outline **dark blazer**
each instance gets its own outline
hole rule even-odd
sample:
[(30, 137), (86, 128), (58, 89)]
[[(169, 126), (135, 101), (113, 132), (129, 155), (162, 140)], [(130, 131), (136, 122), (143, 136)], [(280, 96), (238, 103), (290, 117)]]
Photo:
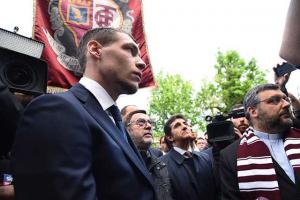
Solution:
[(17, 199), (26, 200), (93, 200), (111, 200), (115, 199), (130, 200), (151, 200), (156, 198), (152, 179), (139, 154), (128, 135), (129, 145), (124, 139), (121, 133), (91, 93), (78, 83), (66, 93), (51, 95), (44, 95), (31, 102), (25, 111), (17, 132), (13, 152), (13, 172)]
[[(220, 175), (221, 181), (222, 199), (227, 200), (237, 200), (241, 199), (238, 185), (237, 172), (237, 153), (240, 141), (239, 139), (232, 144), (227, 147), (221, 151), (220, 162)], [(300, 199), (300, 178), (295, 175), (296, 180), (296, 184), (293, 183), (284, 171), (273, 158), (274, 167), (278, 180), (279, 187), (281, 196), (281, 200), (292, 200)]]
[[(197, 154), (193, 154), (192, 160), (186, 158), (173, 149), (171, 149), (169, 153), (160, 158), (161, 160), (167, 164), (168, 169), (171, 182), (172, 190), (173, 194), (173, 198), (177, 200), (212, 200), (216, 198), (216, 191), (211, 163), (207, 155), (202, 153)], [(190, 167), (189, 167), (190, 161), (193, 161), (195, 167), (193, 171)]]

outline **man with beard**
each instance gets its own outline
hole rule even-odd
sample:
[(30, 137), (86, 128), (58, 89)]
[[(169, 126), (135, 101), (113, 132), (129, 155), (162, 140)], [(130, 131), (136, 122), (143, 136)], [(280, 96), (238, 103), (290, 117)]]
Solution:
[(216, 199), (216, 190), (212, 168), (212, 164), (207, 154), (199, 152), (197, 154), (191, 151), (193, 144), (196, 137), (187, 121), (183, 115), (179, 114), (170, 117), (167, 121), (164, 127), (165, 137), (172, 146), (171, 150), (161, 158), (167, 165), (171, 181), (173, 198), (177, 200), (202, 200), (200, 199), (211, 200)]
[(258, 199), (283, 200), (299, 199), (300, 193), (300, 131), (292, 128), (292, 123), (289, 98), (274, 84), (264, 84), (255, 87), (248, 92), (244, 99), (244, 106), (246, 117), (250, 122), (251, 125), (242, 138), (221, 151), (220, 164), (220, 168), (222, 195), (222, 199), (235, 200), (239, 199), (250, 200)]
[(152, 176), (154, 181), (154, 185), (156, 192), (158, 200), (172, 200), (171, 193), (170, 185), (170, 181), (166, 164), (159, 160), (158, 161), (158, 157), (154, 154), (150, 147), (153, 142), (153, 129), (155, 126), (155, 122), (147, 115), (146, 111), (138, 109), (127, 114), (124, 122), (127, 128), (129, 135), (139, 151), (148, 169)]
[[(248, 120), (244, 117), (236, 117), (238, 118), (231, 117), (231, 120), (234, 126), (234, 130), (237, 138), (241, 138), (243, 133), (244, 133), (249, 126), (249, 124)], [(238, 110), (243, 109), (244, 109), (243, 105), (241, 104), (235, 104), (231, 109), (231, 113)]]

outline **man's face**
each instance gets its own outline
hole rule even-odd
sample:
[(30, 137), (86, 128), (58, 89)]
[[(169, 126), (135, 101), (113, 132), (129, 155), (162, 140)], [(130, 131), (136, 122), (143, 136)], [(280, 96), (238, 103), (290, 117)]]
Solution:
[(140, 57), (140, 54), (138, 46), (128, 34), (116, 32), (118, 40), (114, 42), (107, 46), (101, 47), (101, 56), (100, 58), (101, 66), (98, 71), (103, 83), (108, 91), (116, 94), (116, 96), (123, 94), (132, 94), (136, 92), (138, 88), (138, 85), (141, 80), (142, 75), (142, 71), (145, 67), (145, 64)]
[(151, 120), (149, 116), (143, 113), (137, 113), (133, 115), (129, 123), (130, 123), (128, 130), (130, 136), (135, 144), (138, 148), (140, 150), (146, 150), (149, 148), (153, 141), (152, 130)]
[(159, 146), (160, 150), (164, 152), (168, 152), (169, 150), (169, 149), (166, 142), (165, 137), (163, 137), (160, 142)]
[[(241, 117), (239, 118), (231, 118), (231, 120), (235, 128), (237, 128), (241, 133), (242, 135), (245, 131), (249, 126), (249, 122), (248, 121), (245, 117)], [(243, 107), (238, 108), (234, 109), (234, 110), (243, 109)]]
[(196, 140), (196, 145), (199, 150), (203, 150), (205, 148), (207, 144), (206, 140), (205, 140), (201, 138)]
[(178, 118), (179, 119), (174, 119), (176, 120), (172, 122), (170, 126), (171, 126), (171, 136), (167, 136), (169, 140), (173, 141), (171, 142), (184, 141), (192, 141), (196, 139), (195, 135), (192, 131), (192, 130), (190, 126), (184, 119)]
[(287, 97), (282, 91), (278, 90), (268, 90), (259, 92), (258, 97), (260, 101), (257, 105), (257, 107), (253, 109), (250, 113), (252, 116), (253, 124), (262, 129), (262, 131), (270, 133), (279, 133), (284, 131), (291, 127), (293, 123), (291, 117), (291, 113), (289, 109), (290, 103), (286, 101)]

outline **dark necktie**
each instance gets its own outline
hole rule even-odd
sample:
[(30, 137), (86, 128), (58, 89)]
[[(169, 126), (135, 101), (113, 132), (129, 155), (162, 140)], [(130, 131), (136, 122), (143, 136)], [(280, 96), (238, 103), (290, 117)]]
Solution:
[(184, 154), (185, 157), (190, 158), (192, 157), (192, 153), (188, 151), (187, 150)]
[(112, 106), (108, 108), (108, 110), (113, 118), (115, 122), (116, 125), (122, 133), (122, 137), (124, 138), (127, 143), (128, 141), (126, 134), (126, 130), (123, 122), (122, 121), (121, 115), (119, 109), (116, 105), (112, 105)]

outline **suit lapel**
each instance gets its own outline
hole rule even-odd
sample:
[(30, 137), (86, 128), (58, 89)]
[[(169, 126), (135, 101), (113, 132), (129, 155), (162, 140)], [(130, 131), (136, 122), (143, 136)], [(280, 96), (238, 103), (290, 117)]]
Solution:
[(78, 84), (69, 89), (81, 102), (83, 106), (87, 111), (100, 125), (103, 131), (107, 132), (120, 147), (124, 151), (127, 156), (136, 166), (149, 181), (153, 185), (152, 179), (149, 175), (149, 173), (143, 162), (143, 161), (135, 146), (127, 133), (129, 145), (122, 136), (122, 134), (115, 124), (112, 121), (93, 95), (86, 89), (82, 85)]
[[(273, 164), (275, 171), (277, 175), (277, 181), (279, 178), (279, 176), (287, 180), (290, 184), (294, 185), (295, 184), (289, 177), (286, 173), (277, 162), (274, 158), (272, 158), (273, 162)], [(298, 175), (294, 172), (295, 179), (296, 179), (296, 175)]]

